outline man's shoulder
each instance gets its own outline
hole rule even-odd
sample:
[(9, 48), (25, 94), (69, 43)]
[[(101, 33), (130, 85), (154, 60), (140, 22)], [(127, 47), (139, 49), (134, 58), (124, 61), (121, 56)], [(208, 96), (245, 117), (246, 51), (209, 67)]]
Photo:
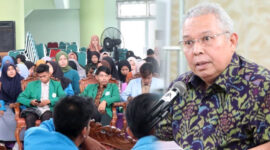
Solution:
[(182, 74), (177, 77), (172, 83), (179, 81), (181, 81), (187, 84), (191, 77), (192, 77), (193, 73), (190, 71), (187, 72)]
[(259, 83), (267, 82), (270, 83), (270, 70), (269, 70), (266, 68), (248, 60), (240, 56), (239, 55), (240, 61), (240, 68), (238, 72), (239, 72), (239, 76), (240, 76), (242, 80), (244, 80), (248, 82), (256, 83), (260, 84)]
[(40, 84), (42, 82), (39, 80), (34, 80), (36, 81), (32, 81), (27, 84), (27, 88), (29, 86), (34, 86)]

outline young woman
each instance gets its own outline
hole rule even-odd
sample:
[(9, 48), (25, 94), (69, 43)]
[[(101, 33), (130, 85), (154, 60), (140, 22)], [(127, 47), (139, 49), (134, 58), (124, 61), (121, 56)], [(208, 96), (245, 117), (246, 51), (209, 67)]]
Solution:
[(12, 110), (9, 106), (10, 103), (12, 103), (16, 102), (18, 95), (22, 92), (21, 85), (21, 80), (23, 80), (23, 79), (16, 70), (16, 68), (14, 64), (9, 64), (9, 63), (4, 65), (2, 71), (2, 75), (0, 79), (1, 84), (0, 93), (0, 99), (2, 106), (1, 104), (0, 110), (1, 114), (0, 119), (0, 142), (15, 141), (15, 137), (14, 135), (16, 127), (16, 123), (14, 114)]
[(93, 75), (94, 69), (95, 71), (98, 66), (100, 55), (98, 52), (94, 51), (95, 52), (91, 52), (90, 61), (87, 65), (86, 68), (86, 72), (88, 76), (90, 72), (91, 75), (92, 73)]
[(120, 86), (121, 92), (124, 91), (127, 85), (127, 76), (130, 71), (131, 71), (131, 67), (128, 61), (127, 60), (123, 60), (119, 62), (118, 65), (118, 72), (119, 78), (121, 82), (120, 83), (121, 85)]
[(67, 53), (66, 53), (62, 51), (61, 51), (57, 53), (56, 57), (56, 61), (61, 68), (62, 72), (63, 70), (64, 76), (65, 77), (71, 80), (72, 84), (72, 87), (76, 96), (78, 94), (80, 93), (79, 85), (79, 82), (80, 78), (78, 72), (72, 69), (68, 64), (68, 57)]
[(47, 64), (49, 67), (49, 71), (52, 75), (54, 77), (60, 80), (61, 85), (66, 94), (70, 96), (75, 94), (74, 93), (74, 92), (72, 88), (71, 80), (67, 78), (64, 77), (64, 73), (62, 71), (60, 67), (57, 63), (52, 61), (48, 61)]
[(116, 80), (119, 80), (118, 72), (117, 71), (116, 66), (112, 58), (110, 57), (104, 57), (103, 60), (104, 61), (108, 62), (110, 66), (109, 68), (111, 69), (112, 78)]

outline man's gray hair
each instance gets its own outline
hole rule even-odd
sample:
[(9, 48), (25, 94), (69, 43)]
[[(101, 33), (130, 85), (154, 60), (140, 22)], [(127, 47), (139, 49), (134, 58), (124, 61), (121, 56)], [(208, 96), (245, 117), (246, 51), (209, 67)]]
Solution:
[(226, 11), (218, 4), (216, 3), (201, 3), (190, 9), (189, 9), (184, 18), (184, 22), (183, 22), (184, 24), (186, 20), (193, 17), (196, 17), (204, 15), (211, 14), (215, 15), (218, 20), (220, 21), (221, 27), (224, 31), (229, 31), (227, 32), (233, 33), (233, 21)]

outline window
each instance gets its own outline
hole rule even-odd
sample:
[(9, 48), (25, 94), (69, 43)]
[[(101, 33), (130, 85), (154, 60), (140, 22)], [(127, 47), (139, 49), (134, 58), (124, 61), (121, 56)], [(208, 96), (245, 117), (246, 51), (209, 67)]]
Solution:
[(135, 55), (139, 56), (143, 59), (146, 55), (146, 50), (149, 48), (155, 49), (155, 26), (156, 28), (155, 21), (155, 14), (156, 10), (155, 1), (150, 0), (132, 1), (119, 0), (117, 1), (118, 11), (118, 19), (121, 33), (122, 33), (124, 40), (123, 46), (129, 50), (130, 50), (134, 51)]

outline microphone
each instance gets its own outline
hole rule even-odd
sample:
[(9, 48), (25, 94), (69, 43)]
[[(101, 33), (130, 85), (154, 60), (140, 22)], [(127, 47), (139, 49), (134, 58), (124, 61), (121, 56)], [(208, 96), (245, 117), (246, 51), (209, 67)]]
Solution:
[(149, 124), (150, 129), (151, 129), (159, 122), (166, 117), (169, 112), (169, 109), (172, 105), (174, 101), (177, 97), (183, 97), (186, 95), (187, 91), (187, 89), (185, 83), (181, 81), (178, 81), (173, 84), (173, 85), (161, 98), (161, 99), (155, 102), (150, 110), (148, 114), (152, 114), (148, 117), (147, 118), (147, 122), (149, 122), (150, 126)]

